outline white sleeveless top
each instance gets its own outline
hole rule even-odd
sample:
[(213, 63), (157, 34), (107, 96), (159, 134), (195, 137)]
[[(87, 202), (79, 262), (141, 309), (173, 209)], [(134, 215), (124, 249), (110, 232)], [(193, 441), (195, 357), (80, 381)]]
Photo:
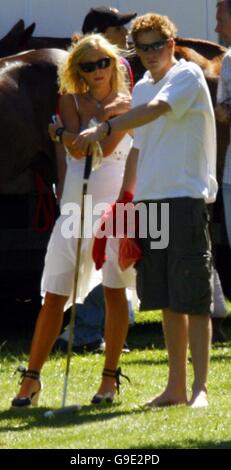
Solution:
[[(94, 171), (92, 171), (89, 179), (88, 190), (89, 193), (97, 194), (97, 200), (100, 199), (100, 193), (104, 199), (105, 197), (105, 192), (109, 193), (112, 197), (112, 200), (117, 197), (121, 186), (126, 160), (131, 147), (133, 140), (129, 134), (125, 134), (112, 153), (108, 156), (103, 158), (101, 166)], [(79, 196), (77, 196), (76, 188), (82, 179), (85, 165), (85, 156), (81, 159), (77, 159), (72, 156), (66, 148), (66, 155), (67, 169), (63, 194), (61, 202), (61, 206), (67, 202), (79, 202)], [(80, 109), (76, 95), (73, 95), (76, 105), (77, 111)], [(105, 190), (101, 186), (103, 185)]]
[[(122, 140), (121, 140), (112, 153), (112, 154), (104, 158), (103, 161), (120, 161), (118, 160), (126, 161), (127, 156), (131, 146), (132, 139), (127, 133)], [(70, 159), (71, 159), (77, 162), (82, 162), (86, 161), (84, 156), (82, 160), (78, 160), (73, 157), (72, 156), (69, 152), (67, 148), (66, 148), (67, 165)], [(77, 111), (79, 114), (79, 104), (78, 99), (76, 95), (72, 95), (75, 102)], [(81, 125), (80, 127), (80, 131), (85, 129)]]

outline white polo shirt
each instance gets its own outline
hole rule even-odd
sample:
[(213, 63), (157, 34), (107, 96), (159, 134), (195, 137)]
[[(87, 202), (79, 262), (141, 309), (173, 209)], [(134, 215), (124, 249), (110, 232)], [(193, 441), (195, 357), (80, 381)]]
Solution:
[(133, 92), (133, 107), (146, 103), (155, 98), (170, 104), (171, 110), (163, 116), (135, 130), (133, 147), (139, 149), (136, 190), (134, 200), (160, 199), (178, 197), (204, 198), (207, 203), (215, 200), (217, 191), (216, 172), (216, 133), (214, 113), (210, 95), (202, 70), (196, 64), (180, 59), (161, 80), (155, 83), (149, 71), (135, 86)]

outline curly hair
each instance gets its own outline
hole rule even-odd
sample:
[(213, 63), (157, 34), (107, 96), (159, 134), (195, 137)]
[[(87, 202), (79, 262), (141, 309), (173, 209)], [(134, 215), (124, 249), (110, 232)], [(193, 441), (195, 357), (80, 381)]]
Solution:
[(132, 22), (132, 26), (131, 33), (134, 43), (136, 43), (138, 34), (142, 32), (156, 31), (160, 33), (162, 39), (166, 39), (171, 38), (175, 38), (177, 34), (177, 27), (167, 16), (161, 15), (154, 13), (148, 13), (138, 17)]
[(73, 41), (66, 61), (59, 66), (58, 72), (59, 90), (60, 94), (69, 93), (74, 94), (72, 93), (82, 94), (88, 91), (89, 87), (79, 66), (79, 63), (83, 61), (86, 54), (90, 51), (95, 50), (99, 50), (112, 59), (113, 66), (112, 77), (112, 90), (119, 92), (128, 92), (128, 87), (124, 67), (119, 56), (119, 49), (100, 34), (90, 34), (80, 38), (77, 42)]

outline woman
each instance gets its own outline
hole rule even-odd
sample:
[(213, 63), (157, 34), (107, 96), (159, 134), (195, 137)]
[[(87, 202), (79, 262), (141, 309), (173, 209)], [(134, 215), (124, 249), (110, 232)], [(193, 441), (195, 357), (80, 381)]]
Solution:
[[(127, 111), (130, 103), (124, 72), (118, 54), (117, 48), (100, 35), (92, 34), (81, 39), (78, 43), (73, 45), (66, 61), (59, 69), (60, 91), (62, 95), (60, 102), (60, 115), (62, 122), (49, 126), (49, 132), (52, 139), (63, 143), (67, 151), (67, 171), (60, 209), (64, 209), (64, 204), (72, 202), (80, 206), (83, 176), (86, 155), (73, 149), (72, 142), (81, 130), (87, 127), (92, 116), (101, 121)], [(29, 406), (37, 403), (41, 389), (40, 372), (59, 334), (63, 321), (64, 309), (71, 294), (76, 260), (76, 249), (77, 237), (66, 238), (62, 236), (62, 229), (65, 218), (63, 210), (56, 223), (48, 246), (42, 282), (42, 289), (45, 294), (45, 299), (37, 321), (31, 348), (28, 370), (22, 372), (22, 381), (19, 393), (12, 401), (12, 406), (17, 407)], [(106, 312), (105, 338), (107, 345), (106, 359), (102, 382), (97, 394), (93, 398), (93, 403), (98, 403), (103, 400), (112, 401), (119, 380), (118, 376), (117, 363), (127, 334), (128, 324), (128, 308), (124, 287), (134, 282), (132, 273), (120, 273), (115, 263), (109, 260), (105, 265), (104, 269)], [(88, 186), (88, 194), (92, 194), (92, 208), (99, 202), (111, 204), (119, 192), (126, 158), (131, 144), (131, 137), (122, 132), (107, 135), (102, 143), (103, 159), (101, 167), (91, 173)], [(92, 266), (91, 254), (93, 237), (82, 239), (81, 265), (88, 274), (83, 278), (81, 268), (81, 281), (78, 296), (84, 297)], [(56, 131), (63, 124), (62, 130)]]

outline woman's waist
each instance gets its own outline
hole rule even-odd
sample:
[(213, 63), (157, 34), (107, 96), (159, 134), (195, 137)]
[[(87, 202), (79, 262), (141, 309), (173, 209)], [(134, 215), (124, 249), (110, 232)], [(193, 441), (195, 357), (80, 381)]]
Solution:
[[(125, 164), (127, 155), (126, 156), (121, 154), (112, 153), (106, 157), (103, 157), (101, 161), (101, 166), (106, 166), (110, 163), (118, 163), (123, 165)], [(73, 167), (77, 169), (84, 168), (87, 156), (80, 159), (77, 159), (69, 155), (66, 155), (66, 162), (68, 166)]]

